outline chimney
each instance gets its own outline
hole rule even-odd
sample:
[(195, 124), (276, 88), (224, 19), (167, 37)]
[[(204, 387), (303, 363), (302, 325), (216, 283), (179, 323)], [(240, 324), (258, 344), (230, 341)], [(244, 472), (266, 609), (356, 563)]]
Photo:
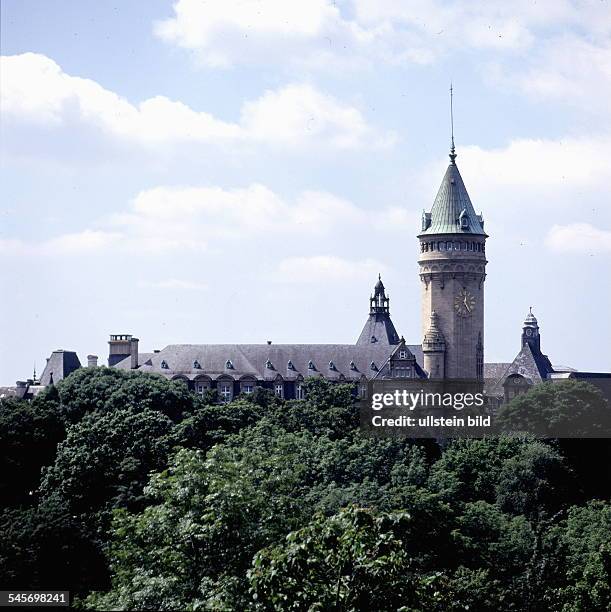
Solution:
[(131, 346), (132, 342), (132, 335), (128, 334), (115, 334), (110, 335), (109, 346), (109, 352), (108, 363), (109, 367), (113, 367), (122, 361), (130, 357), (132, 354)]
[(87, 364), (89, 368), (94, 368), (98, 366), (98, 356), (96, 355), (88, 355), (87, 358)]
[(138, 355), (139, 339), (132, 336), (130, 343), (131, 369), (138, 369)]

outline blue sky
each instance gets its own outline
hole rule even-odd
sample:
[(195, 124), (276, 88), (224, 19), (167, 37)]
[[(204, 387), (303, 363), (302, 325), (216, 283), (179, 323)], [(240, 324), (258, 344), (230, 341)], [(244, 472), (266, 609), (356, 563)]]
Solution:
[(457, 161), (476, 209), (483, 212), (489, 234), (486, 291), (486, 361), (510, 361), (519, 349), (521, 324), (531, 304), (541, 326), (543, 349), (555, 363), (593, 370), (610, 370), (611, 152), (611, 8), (607, 1), (464, 2), (367, 0), (335, 1), (250, 0), (78, 2), (10, 0), (2, 2), (0, 270), (0, 383), (27, 377), (57, 347), (106, 358), (109, 333), (135, 333), (144, 351), (179, 342), (354, 342), (368, 314), (368, 296), (380, 271), (389, 291), (394, 324), (410, 343), (421, 342), (417, 236), (422, 208), (430, 207), (448, 161), (448, 85), (454, 81)]

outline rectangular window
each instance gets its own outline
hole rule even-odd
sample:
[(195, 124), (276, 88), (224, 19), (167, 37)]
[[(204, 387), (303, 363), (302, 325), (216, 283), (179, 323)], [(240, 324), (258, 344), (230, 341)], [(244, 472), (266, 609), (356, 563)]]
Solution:
[(305, 391), (302, 384), (296, 384), (295, 394), (296, 398), (296, 399), (301, 400), (305, 399)]
[(222, 402), (227, 403), (231, 401), (232, 397), (232, 384), (224, 383), (220, 387), (220, 394)]
[(359, 387), (359, 394), (361, 398), (366, 398), (367, 396), (367, 385), (365, 384), (361, 384)]
[(208, 389), (209, 391), (209, 385), (206, 383), (197, 383), (196, 386), (196, 391), (201, 395), (203, 395)]
[(283, 389), (284, 391), (283, 384), (281, 383), (275, 385), (275, 395), (282, 398), (283, 396)]
[(252, 394), (254, 389), (254, 385), (251, 383), (247, 383), (242, 385), (242, 392), (246, 394)]

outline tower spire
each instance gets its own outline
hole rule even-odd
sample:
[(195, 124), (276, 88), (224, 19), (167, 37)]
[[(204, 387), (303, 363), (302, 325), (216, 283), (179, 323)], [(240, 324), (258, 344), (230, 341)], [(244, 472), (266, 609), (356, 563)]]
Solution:
[(455, 162), (456, 155), (455, 150), (454, 136), (453, 125), (453, 86), (451, 82), (450, 89), (450, 103), (451, 125), (451, 147), (449, 156), (452, 164), (456, 163)]

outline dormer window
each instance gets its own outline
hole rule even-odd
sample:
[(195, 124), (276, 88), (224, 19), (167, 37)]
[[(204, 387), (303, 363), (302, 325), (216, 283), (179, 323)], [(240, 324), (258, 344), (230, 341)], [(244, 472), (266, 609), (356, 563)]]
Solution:
[(290, 370), (295, 370), (295, 368), (293, 363), (290, 359), (287, 363), (287, 369)]
[(268, 358), (265, 364), (266, 369), (270, 369), (273, 370), (274, 368), (274, 367), (272, 363)]
[(225, 368), (233, 370), (234, 368), (232, 361), (229, 359), (228, 359), (225, 364)]
[(329, 361), (329, 369), (332, 370), (336, 370), (336, 367), (333, 361)]
[(377, 371), (378, 368), (377, 367), (375, 363), (375, 362), (372, 361), (370, 364), (370, 369), (374, 371)]
[(316, 369), (314, 364), (312, 360), (309, 360), (308, 365), (308, 369), (310, 370), (314, 370)]
[(201, 366), (198, 360), (194, 360), (193, 365), (193, 369), (201, 369)]
[(377, 341), (377, 339), (374, 334), (373, 336), (372, 334), (371, 339), (371, 343), (376, 343)]
[(162, 369), (169, 369), (168, 363), (164, 360), (162, 360), (160, 365)]
[(351, 360), (350, 365), (350, 370), (355, 371), (357, 371), (357, 368), (353, 360), (352, 362)]

